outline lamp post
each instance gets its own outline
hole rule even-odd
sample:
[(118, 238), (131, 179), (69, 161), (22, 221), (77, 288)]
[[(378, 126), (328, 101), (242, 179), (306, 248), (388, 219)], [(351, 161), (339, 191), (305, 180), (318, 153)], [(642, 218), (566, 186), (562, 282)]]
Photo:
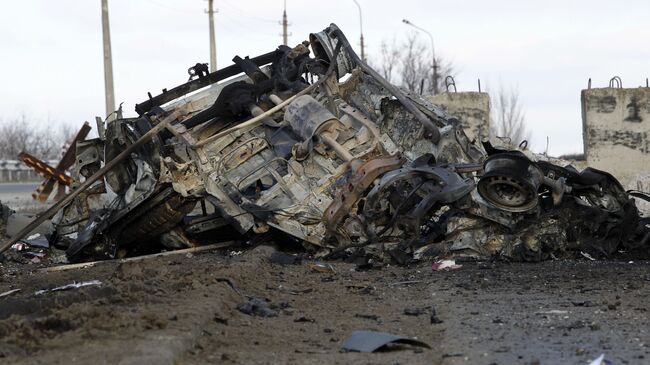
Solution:
[(362, 23), (362, 10), (359, 3), (358, 4), (357, 0), (353, 0), (356, 5), (358, 8), (359, 12), (360, 32), (360, 37), (361, 57), (362, 61), (366, 61), (365, 54), (364, 45), (364, 41)]
[(402, 22), (415, 28), (416, 29), (425, 33), (429, 36), (431, 42), (432, 58), (432, 79), (433, 93), (437, 95), (439, 91), (438, 88), (438, 77), (439, 79), (438, 71), (438, 67), (435, 55), (433, 35), (428, 31), (414, 24), (407, 19), (403, 19)]

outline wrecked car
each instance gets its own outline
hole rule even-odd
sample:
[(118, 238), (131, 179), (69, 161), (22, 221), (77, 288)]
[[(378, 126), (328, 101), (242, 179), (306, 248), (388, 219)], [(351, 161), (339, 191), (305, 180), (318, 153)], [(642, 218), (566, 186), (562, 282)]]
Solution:
[[(613, 176), (591, 168), (581, 172), (525, 151), (508, 149), (468, 138), (457, 119), (421, 97), (390, 84), (356, 54), (342, 31), (334, 24), (293, 48), (282, 46), (257, 58), (235, 57), (231, 66), (209, 74), (199, 63), (188, 71), (192, 80), (136, 105), (137, 118), (121, 118), (99, 125), (99, 138), (77, 142), (77, 160), (72, 173), (77, 182), (75, 196), (55, 215), (53, 243), (65, 247), (70, 261), (125, 256), (153, 243), (175, 248), (197, 245), (199, 237), (215, 242), (236, 234), (245, 239), (276, 231), (295, 240), (316, 255), (334, 257), (362, 250), (366, 254), (403, 264), (427, 257), (450, 255), (483, 258), (497, 256), (515, 260), (543, 260), (579, 250), (606, 257), (620, 250), (646, 247), (650, 236), (649, 219), (640, 216), (632, 199)], [(122, 152), (134, 148), (127, 156)]]

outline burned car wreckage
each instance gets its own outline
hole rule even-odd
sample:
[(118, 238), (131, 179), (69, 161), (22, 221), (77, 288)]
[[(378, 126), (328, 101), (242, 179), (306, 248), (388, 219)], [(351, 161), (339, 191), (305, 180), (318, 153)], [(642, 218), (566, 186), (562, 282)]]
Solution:
[[(150, 241), (174, 248), (193, 246), (198, 236), (215, 241), (236, 234), (249, 238), (272, 230), (293, 238), (315, 255), (334, 257), (362, 250), (365, 254), (400, 263), (440, 255), (483, 257), (499, 256), (514, 260), (538, 261), (580, 250), (600, 256), (647, 246), (650, 235), (648, 220), (639, 214), (633, 200), (612, 175), (591, 168), (580, 172), (526, 151), (509, 150), (467, 138), (458, 120), (422, 98), (393, 86), (361, 60), (339, 28), (332, 24), (322, 32), (311, 34), (309, 41), (292, 48), (284, 46), (256, 58), (233, 58), (234, 65), (210, 74), (201, 63), (189, 69), (190, 81), (135, 106), (140, 117), (111, 120), (95, 139), (77, 142), (77, 159), (73, 174), (78, 182), (90, 178), (112, 159), (116, 162), (103, 176), (68, 203), (54, 218), (56, 244), (66, 247), (70, 261), (127, 255)], [(153, 130), (155, 135), (119, 162), (113, 159)], [(191, 213), (201, 206), (202, 214)]]

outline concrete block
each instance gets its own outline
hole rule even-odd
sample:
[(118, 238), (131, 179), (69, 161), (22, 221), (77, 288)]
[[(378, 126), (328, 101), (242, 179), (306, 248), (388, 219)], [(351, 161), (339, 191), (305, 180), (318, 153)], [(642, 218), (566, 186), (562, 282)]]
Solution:
[(480, 140), (489, 137), (490, 117), (490, 99), (488, 94), (483, 92), (446, 92), (435, 95), (427, 96), (427, 100), (440, 107), (459, 120), (469, 138)]
[(588, 165), (592, 167), (610, 172), (621, 181), (624, 186), (630, 183), (633, 177), (650, 170), (650, 88), (635, 88), (631, 89), (615, 88), (599, 88), (595, 89), (582, 90), (581, 95), (583, 127), (583, 139), (585, 155)]

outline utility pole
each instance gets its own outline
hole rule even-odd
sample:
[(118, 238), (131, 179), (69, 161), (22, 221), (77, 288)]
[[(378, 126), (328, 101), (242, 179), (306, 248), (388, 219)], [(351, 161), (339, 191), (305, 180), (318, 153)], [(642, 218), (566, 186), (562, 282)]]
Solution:
[(115, 110), (114, 84), (113, 83), (112, 54), (111, 48), (108, 6), (108, 0), (101, 0), (102, 8), (102, 19), (103, 41), (104, 67), (105, 94), (106, 116), (108, 121), (113, 120), (114, 116), (109, 117)]
[(429, 36), (431, 42), (432, 60), (432, 70), (433, 68), (432, 77), (432, 85), (434, 94), (439, 94), (438, 81), (439, 77), (438, 72), (438, 67), (434, 47), (434, 42), (432, 34), (428, 31), (414, 24), (406, 19), (402, 19), (403, 23), (411, 26), (425, 33)]
[(360, 34), (360, 39), (361, 57), (362, 61), (366, 61), (365, 53), (364, 40), (363, 34), (362, 19), (362, 11), (360, 5), (357, 1), (358, 0), (353, 0), (357, 7), (358, 7), (359, 13)]
[(281, 25), (282, 23), (283, 34), (282, 32), (283, 41), (283, 45), (288, 46), (288, 24), (286, 8), (286, 0), (284, 1), (284, 5), (283, 18)]
[(214, 17), (213, 0), (208, 0), (209, 4), (207, 12), (209, 16), (209, 24), (210, 58), (210, 72), (214, 72), (217, 70), (216, 51), (215, 36), (214, 21)]

